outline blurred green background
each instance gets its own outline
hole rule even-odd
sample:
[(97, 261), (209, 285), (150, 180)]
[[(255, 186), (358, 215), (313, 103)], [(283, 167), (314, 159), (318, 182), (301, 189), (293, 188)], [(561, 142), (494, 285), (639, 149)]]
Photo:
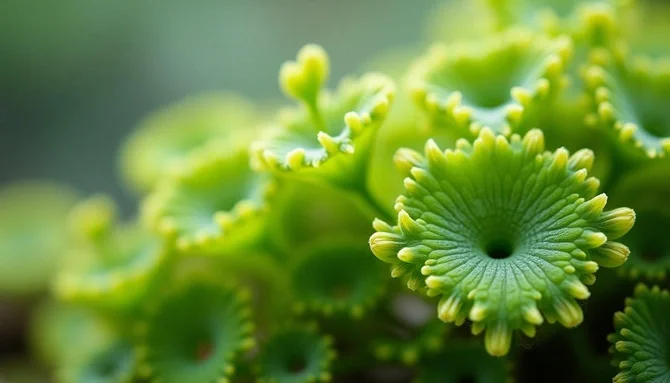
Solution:
[(378, 53), (393, 47), (417, 43), (422, 37), (425, 23), (438, 2), (434, 0), (415, 1), (403, 0), (204, 0), (193, 2), (171, 0), (155, 1), (61, 0), (55, 1), (1, 0), (0, 8), (0, 184), (27, 178), (55, 179), (69, 183), (85, 193), (106, 192), (118, 198), (126, 208), (133, 206), (132, 197), (120, 184), (117, 170), (116, 153), (123, 138), (145, 114), (160, 106), (201, 91), (230, 90), (265, 104), (282, 99), (277, 83), (278, 68), (282, 62), (293, 58), (302, 45), (312, 42), (322, 44), (332, 57), (332, 80), (352, 71)]

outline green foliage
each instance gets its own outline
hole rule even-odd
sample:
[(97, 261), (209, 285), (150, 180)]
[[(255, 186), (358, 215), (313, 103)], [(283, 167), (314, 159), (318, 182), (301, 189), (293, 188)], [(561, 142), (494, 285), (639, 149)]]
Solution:
[(396, 200), (397, 227), (378, 220), (373, 224), (378, 231), (370, 239), (370, 246), (377, 257), (394, 265), (392, 275), (406, 278), (410, 289), (426, 288), (428, 296), (441, 296), (437, 312), (440, 319), (460, 325), (468, 318), (473, 322), (472, 333), (486, 332), (485, 340), (487, 351), (493, 355), (506, 355), (510, 347), (513, 331), (520, 329), (528, 336), (535, 336), (535, 327), (543, 323), (542, 312), (550, 323), (557, 321), (568, 328), (580, 324), (584, 316), (576, 300), (589, 298), (587, 284), (593, 284), (598, 266), (615, 267), (625, 262), (629, 251), (624, 245), (608, 240), (619, 238), (632, 227), (636, 215), (629, 209), (602, 211), (608, 198), (603, 194), (596, 196), (598, 180), (586, 177), (593, 161), (593, 153), (585, 149), (569, 157), (567, 150), (560, 149), (553, 153), (545, 152), (542, 132), (533, 129), (523, 137), (512, 135), (509, 141), (485, 128), (472, 145), (466, 140), (458, 140), (455, 150), (442, 151), (432, 140), (426, 144), (425, 157), (414, 151), (400, 151), (396, 159), (397, 166), (407, 170), (406, 193)]
[(418, 61), (410, 75), (410, 86), (412, 94), (418, 105), (426, 109), (435, 128), (456, 131), (462, 137), (476, 136), (484, 126), (507, 136), (513, 132), (523, 132), (537, 123), (537, 117), (547, 110), (547, 101), (559, 91), (562, 85), (562, 72), (571, 53), (571, 41), (566, 38), (549, 39), (529, 31), (513, 29), (480, 42), (434, 46), (426, 56)]
[(259, 378), (259, 383), (293, 383), (326, 382), (331, 381), (331, 363), (336, 356), (333, 346), (333, 339), (328, 336), (320, 335), (314, 323), (302, 324), (294, 323), (279, 329), (269, 337), (259, 357), (256, 368)]
[(68, 212), (76, 202), (76, 194), (67, 187), (55, 184), (39, 182), (25, 182), (12, 185), (0, 191), (0, 294), (22, 295), (39, 293), (45, 290), (57, 264), (60, 253), (67, 249), (67, 231), (63, 224)]
[[(36, 183), (10, 186), (0, 192), (0, 295), (14, 299), (51, 291), (32, 316), (30, 344), (35, 356), (59, 382), (272, 382), (387, 381), (394, 375), (419, 382), (469, 382), (552, 381), (542, 367), (526, 362), (529, 354), (551, 353), (550, 364), (596, 381), (611, 372), (599, 364), (610, 357), (598, 346), (611, 340), (618, 381), (667, 381), (668, 292), (640, 287), (611, 324), (611, 316), (631, 293), (628, 284), (642, 279), (666, 286), (670, 260), (670, 161), (669, 70), (659, 53), (668, 46), (650, 31), (649, 43), (636, 50), (641, 39), (636, 11), (646, 7), (622, 1), (459, 0), (437, 11), (429, 29), (433, 47), (402, 47), (361, 66), (376, 71), (346, 77), (329, 91), (330, 61), (323, 47), (310, 43), (279, 70), (279, 87), (296, 105), (275, 111), (229, 94), (197, 95), (148, 115), (124, 143), (119, 157), (123, 180), (141, 199), (137, 212), (124, 219), (108, 196), (94, 196), (75, 204), (75, 194), (60, 186)], [(461, 15), (466, 11), (481, 13), (469, 30)]]
[(669, 327), (666, 315), (670, 307), (670, 293), (655, 286), (650, 289), (644, 285), (638, 285), (633, 298), (626, 299), (626, 309), (622, 312), (617, 312), (614, 316), (615, 333), (610, 335), (607, 339), (612, 343), (613, 363), (621, 370), (612, 380), (617, 383), (624, 382), (660, 382), (670, 380), (670, 372), (667, 361), (667, 352), (669, 345)]
[(250, 336), (254, 328), (250, 320), (251, 313), (248, 307), (248, 294), (245, 290), (237, 291), (218, 282), (210, 282), (206, 276), (193, 274), (175, 282), (156, 297), (136, 326), (136, 354), (139, 360), (138, 374), (155, 381), (176, 382), (194, 381), (199, 382), (223, 381), (234, 373), (236, 359), (240, 353), (253, 347), (255, 341)]

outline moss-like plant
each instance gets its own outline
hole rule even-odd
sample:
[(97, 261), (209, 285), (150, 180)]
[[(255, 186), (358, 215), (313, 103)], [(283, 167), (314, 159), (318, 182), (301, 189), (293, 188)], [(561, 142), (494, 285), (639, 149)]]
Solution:
[(227, 149), (233, 149), (238, 145), (247, 145), (256, 121), (254, 104), (231, 94), (203, 94), (190, 97), (151, 114), (144, 119), (124, 143), (120, 156), (120, 167), (123, 178), (130, 188), (138, 192), (145, 193), (151, 190), (164, 177), (169, 175), (172, 170), (182, 167), (191, 153), (213, 142), (223, 143)]
[(291, 282), (296, 302), (295, 306), (296, 312), (313, 311), (328, 315), (338, 312), (347, 312), (354, 317), (360, 317), (380, 299), (384, 291), (385, 283), (384, 271), (371, 255), (368, 247), (363, 245), (358, 241), (350, 241), (343, 239), (318, 243), (307, 249), (292, 272)]
[(320, 335), (314, 323), (302, 324), (293, 323), (276, 331), (267, 341), (255, 367), (259, 377), (258, 383), (299, 383), (328, 382), (332, 380), (331, 365), (336, 356), (333, 346), (332, 338), (324, 335)]
[(553, 39), (524, 30), (514, 29), (502, 35), (493, 37), (473, 44), (437, 45), (415, 65), (409, 81), (413, 96), (420, 107), (427, 111), (434, 125), (455, 131), (461, 136), (477, 135), (484, 126), (504, 135), (529, 129), (546, 107), (546, 103), (562, 86), (562, 73), (571, 54), (572, 46), (571, 41), (565, 37)]
[(457, 142), (456, 149), (443, 151), (431, 140), (426, 144), (425, 157), (414, 151), (404, 152), (396, 158), (398, 166), (406, 170), (409, 176), (405, 181), (406, 193), (397, 199), (398, 225), (392, 226), (378, 219), (374, 224), (377, 231), (370, 239), (370, 245), (377, 258), (394, 265), (392, 276), (406, 277), (410, 289), (426, 287), (429, 295), (442, 296), (438, 306), (438, 316), (446, 322), (461, 324), (467, 319), (473, 321), (472, 330), (475, 334), (486, 330), (485, 346), (492, 355), (505, 355), (510, 348), (513, 331), (521, 330), (530, 337), (545, 318), (550, 322), (557, 321), (568, 328), (580, 324), (584, 315), (576, 299), (587, 299), (589, 295), (586, 285), (593, 284), (598, 266), (613, 267), (623, 264), (629, 254), (626, 246), (612, 240), (621, 237), (633, 226), (635, 215), (631, 209), (603, 210), (608, 198), (603, 194), (597, 195), (598, 180), (586, 177), (593, 161), (593, 153), (583, 149), (572, 156), (563, 148), (553, 153), (544, 151), (543, 133), (533, 129), (522, 138), (514, 134), (509, 141), (485, 128), (474, 143), (463, 140)]
[(122, 179), (140, 200), (136, 206), (115, 205), (109, 197), (97, 196), (75, 203), (76, 196), (64, 187), (41, 183), (10, 185), (0, 191), (0, 380), (5, 379), (5, 345), (20, 344), (15, 329), (35, 300), (45, 298), (32, 313), (29, 345), (35, 358), (57, 382), (221, 383), (424, 382), (595, 381), (615, 375), (607, 353), (609, 331), (617, 381), (668, 381), (666, 320), (668, 292), (640, 287), (611, 324), (611, 318), (638, 281), (666, 283), (670, 264), (670, 162), (666, 159), (670, 145), (670, 75), (659, 20), (670, 14), (669, 6), (652, 6), (658, 16), (642, 24), (625, 0), (455, 0), (436, 11), (427, 39), (370, 56), (336, 84), (330, 84), (330, 60), (323, 47), (309, 43), (279, 69), (279, 87), (295, 105), (274, 109), (275, 101), (253, 102), (228, 93), (198, 94), (149, 114), (123, 144), (119, 158)]
[(252, 328), (247, 293), (238, 292), (217, 282), (212, 282), (204, 278), (189, 277), (170, 286), (148, 310), (144, 317), (137, 323), (137, 354), (140, 363), (139, 374), (154, 381), (207, 383), (226, 381), (235, 371), (235, 362), (240, 353), (254, 346), (254, 341), (251, 336)]
[(595, 102), (595, 112), (598, 123), (609, 132), (620, 149), (635, 158), (646, 157), (652, 158), (665, 156), (670, 149), (670, 114), (665, 106), (669, 97), (670, 81), (670, 69), (666, 64), (660, 63), (656, 66), (645, 60), (634, 60), (628, 54), (623, 57), (613, 54), (601, 63), (590, 67), (586, 73), (586, 81)]
[(79, 240), (74, 240), (54, 283), (54, 290), (57, 296), (67, 301), (85, 303), (114, 310), (134, 310), (149, 293), (158, 276), (172, 253), (159, 239), (141, 228), (137, 222), (122, 224), (117, 223), (113, 203), (105, 197), (98, 196), (81, 203), (75, 209), (72, 215), (72, 225)]
[(667, 361), (667, 356), (670, 345), (668, 341), (670, 329), (666, 316), (670, 306), (670, 293), (666, 290), (662, 290), (657, 286), (650, 288), (644, 285), (638, 285), (633, 298), (626, 300), (626, 309), (622, 312), (617, 312), (614, 317), (614, 324), (616, 332), (608, 337), (612, 345), (611, 351), (614, 355), (613, 364), (619, 368), (620, 372), (612, 380), (617, 383), (634, 382), (662, 382), (670, 379), (670, 371)]
[(503, 28), (519, 24), (526, 25), (538, 30), (549, 34), (568, 33), (576, 37), (580, 37), (587, 33), (594, 39), (608, 39), (619, 34), (621, 29), (617, 27), (617, 17), (626, 14), (629, 9), (630, 0), (589, 0), (585, 1), (577, 0), (485, 0), (492, 6), (498, 22), (499, 27)]
[(337, 90), (331, 93), (322, 88), (329, 75), (329, 60), (322, 48), (309, 44), (298, 53), (297, 61), (285, 63), (280, 72), (280, 83), (286, 95), (300, 102), (299, 108), (281, 110), (275, 129), (268, 134), (268, 138), (259, 140), (252, 145), (252, 158), (256, 169), (274, 172), (286, 176), (291, 175), (313, 181), (330, 182), (344, 188), (354, 188), (363, 184), (367, 160), (376, 132), (388, 113), (395, 92), (393, 81), (380, 74), (368, 74), (358, 79), (348, 78), (342, 80)]
[(274, 191), (272, 182), (262, 175), (252, 172), (248, 166), (249, 158), (246, 150), (228, 149), (217, 144), (203, 149), (193, 154), (186, 165), (163, 183), (149, 196), (144, 205), (143, 215), (148, 225), (168, 240), (173, 241), (179, 251), (199, 251), (213, 253), (219, 252), (227, 246), (240, 246), (253, 243), (259, 238), (263, 228), (263, 215), (267, 209), (267, 200)]

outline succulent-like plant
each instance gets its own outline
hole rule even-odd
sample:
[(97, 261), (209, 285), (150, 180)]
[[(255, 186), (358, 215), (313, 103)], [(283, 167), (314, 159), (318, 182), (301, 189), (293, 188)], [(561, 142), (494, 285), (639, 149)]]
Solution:
[(258, 359), (258, 363), (255, 368), (259, 376), (258, 383), (296, 383), (329, 382), (332, 378), (331, 372), (332, 362), (336, 356), (333, 346), (333, 339), (328, 336), (319, 334), (317, 327), (315, 323), (300, 324), (292, 323), (277, 330), (267, 341)]
[(564, 37), (553, 39), (524, 30), (514, 29), (503, 34), (475, 43), (455, 45), (435, 45), (429, 54), (417, 62), (410, 76), (411, 92), (418, 105), (428, 113), (433, 125), (457, 131), (460, 136), (477, 136), (483, 127), (487, 127), (498, 133), (506, 135), (526, 131), (537, 122), (538, 116), (547, 110), (546, 102), (563, 87), (562, 73), (570, 57), (572, 48), (571, 40)]
[(77, 302), (114, 310), (135, 310), (150, 293), (162, 268), (166, 265), (171, 252), (159, 239), (141, 228), (137, 223), (117, 224), (114, 204), (107, 197), (99, 196), (85, 201), (74, 208), (71, 219), (75, 237), (58, 273), (54, 279), (54, 292), (61, 299), (68, 302)]
[(176, 248), (181, 251), (197, 251), (213, 253), (219, 252), (227, 246), (240, 246), (254, 243), (262, 232), (264, 224), (263, 216), (267, 209), (267, 200), (274, 192), (273, 183), (265, 176), (252, 172), (248, 165), (249, 159), (246, 149), (231, 149), (215, 144), (193, 154), (186, 165), (157, 187), (153, 193), (149, 195), (144, 206), (143, 214), (148, 225), (169, 241), (173, 241)]
[(613, 52), (601, 64), (591, 66), (586, 73), (586, 82), (593, 95), (595, 101), (597, 120), (610, 134), (619, 147), (628, 154), (650, 158), (663, 157), (670, 149), (670, 115), (664, 106), (670, 84), (670, 71), (663, 62), (655, 66), (647, 60), (630, 58), (627, 54), (621, 57)]
[(136, 326), (137, 345), (136, 352), (140, 365), (138, 369), (139, 374), (154, 381), (177, 382), (191, 381), (196, 382), (226, 381), (234, 373), (236, 359), (240, 353), (253, 347), (254, 341), (252, 337), (253, 326), (250, 320), (250, 312), (247, 306), (248, 293), (236, 291), (218, 282), (212, 282), (205, 278), (198, 278), (191, 276), (175, 283), (166, 290), (147, 310)]
[(631, 209), (603, 210), (608, 198), (603, 194), (597, 195), (598, 180), (586, 177), (593, 161), (593, 153), (585, 149), (570, 156), (565, 149), (545, 153), (542, 132), (533, 129), (522, 138), (514, 134), (509, 141), (485, 128), (473, 143), (463, 140), (457, 142), (456, 149), (443, 151), (431, 140), (426, 144), (425, 157), (414, 151), (400, 151), (395, 162), (410, 175), (405, 181), (406, 193), (396, 201), (397, 225), (392, 226), (378, 219), (374, 224), (377, 231), (370, 239), (370, 245), (377, 258), (394, 265), (392, 276), (406, 278), (410, 289), (426, 288), (428, 295), (441, 296), (437, 312), (440, 319), (460, 325), (468, 318), (473, 322), (472, 333), (486, 332), (486, 348), (492, 355), (505, 355), (510, 348), (513, 332), (521, 329), (527, 336), (535, 336), (535, 327), (543, 323), (543, 315), (550, 322), (557, 322), (572, 328), (582, 322), (583, 313), (576, 299), (588, 299), (589, 292), (586, 286), (595, 282), (594, 274), (599, 266), (616, 267), (626, 261), (629, 252), (626, 246), (612, 240), (621, 237), (633, 226), (635, 215)]
[(650, 288), (644, 285), (637, 285), (634, 297), (626, 300), (626, 307), (623, 312), (617, 312), (614, 317), (614, 324), (616, 332), (607, 337), (612, 344), (613, 362), (621, 371), (612, 380), (617, 383), (632, 382), (661, 382), (670, 378), (670, 370), (667, 365), (668, 339), (668, 334), (670, 327), (665, 316), (670, 304), (670, 293), (666, 290), (662, 290), (657, 286)]
[(280, 83), (285, 94), (301, 103), (298, 108), (282, 110), (273, 129), (265, 136), (254, 143), (251, 150), (254, 167), (259, 170), (270, 171), (282, 176), (292, 176), (319, 182), (327, 181), (341, 188), (352, 189), (364, 186), (365, 170), (371, 147), (379, 127), (386, 117), (394, 97), (395, 87), (390, 79), (380, 74), (369, 73), (358, 79), (344, 78), (336, 91), (332, 93), (322, 89), (328, 77), (329, 69), (329, 60), (324, 50), (318, 46), (307, 45), (298, 53), (297, 61), (285, 63), (280, 72)]
[(145, 118), (125, 142), (120, 153), (120, 165), (122, 176), (128, 187), (137, 192), (144, 193), (151, 191), (162, 179), (184, 165), (191, 153), (197, 151), (214, 140), (225, 145), (223, 148), (234, 149), (238, 146), (248, 144), (256, 120), (255, 107), (251, 102), (230, 94), (203, 94), (188, 98), (153, 113)]
[[(670, 71), (662, 54), (665, 40), (636, 22), (635, 5), (622, 0), (485, 0), (458, 0), (447, 5), (435, 17), (430, 40), (386, 52), (362, 64), (363, 71), (344, 78), (329, 91), (330, 61), (323, 47), (309, 43), (279, 70), (279, 86), (295, 105), (278, 109), (225, 93), (194, 96), (149, 115), (126, 140), (119, 155), (123, 180), (140, 198), (137, 211), (127, 215), (106, 196), (92, 196), (75, 205), (76, 193), (50, 183), (21, 184), (0, 190), (0, 323), (24, 319), (5, 307), (26, 306), (51, 286), (50, 296), (32, 313), (30, 345), (35, 357), (59, 382), (195, 382), (199, 383), (430, 382), (589, 381), (616, 374), (609, 365), (608, 340), (617, 374), (614, 382), (668, 381), (667, 286), (638, 288), (609, 326), (637, 281), (665, 284), (670, 270), (670, 166), (666, 156), (670, 146)], [(561, 367), (560, 373), (547, 373), (546, 364)]]

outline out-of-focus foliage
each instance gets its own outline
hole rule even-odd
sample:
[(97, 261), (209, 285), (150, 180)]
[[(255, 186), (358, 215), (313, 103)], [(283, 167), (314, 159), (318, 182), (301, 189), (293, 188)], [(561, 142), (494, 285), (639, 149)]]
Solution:
[(62, 185), (39, 182), (26, 182), (12, 185), (0, 190), (0, 295), (19, 295), (40, 293), (45, 291), (62, 255), (69, 247), (67, 227), (64, 222), (77, 197), (74, 191)]

